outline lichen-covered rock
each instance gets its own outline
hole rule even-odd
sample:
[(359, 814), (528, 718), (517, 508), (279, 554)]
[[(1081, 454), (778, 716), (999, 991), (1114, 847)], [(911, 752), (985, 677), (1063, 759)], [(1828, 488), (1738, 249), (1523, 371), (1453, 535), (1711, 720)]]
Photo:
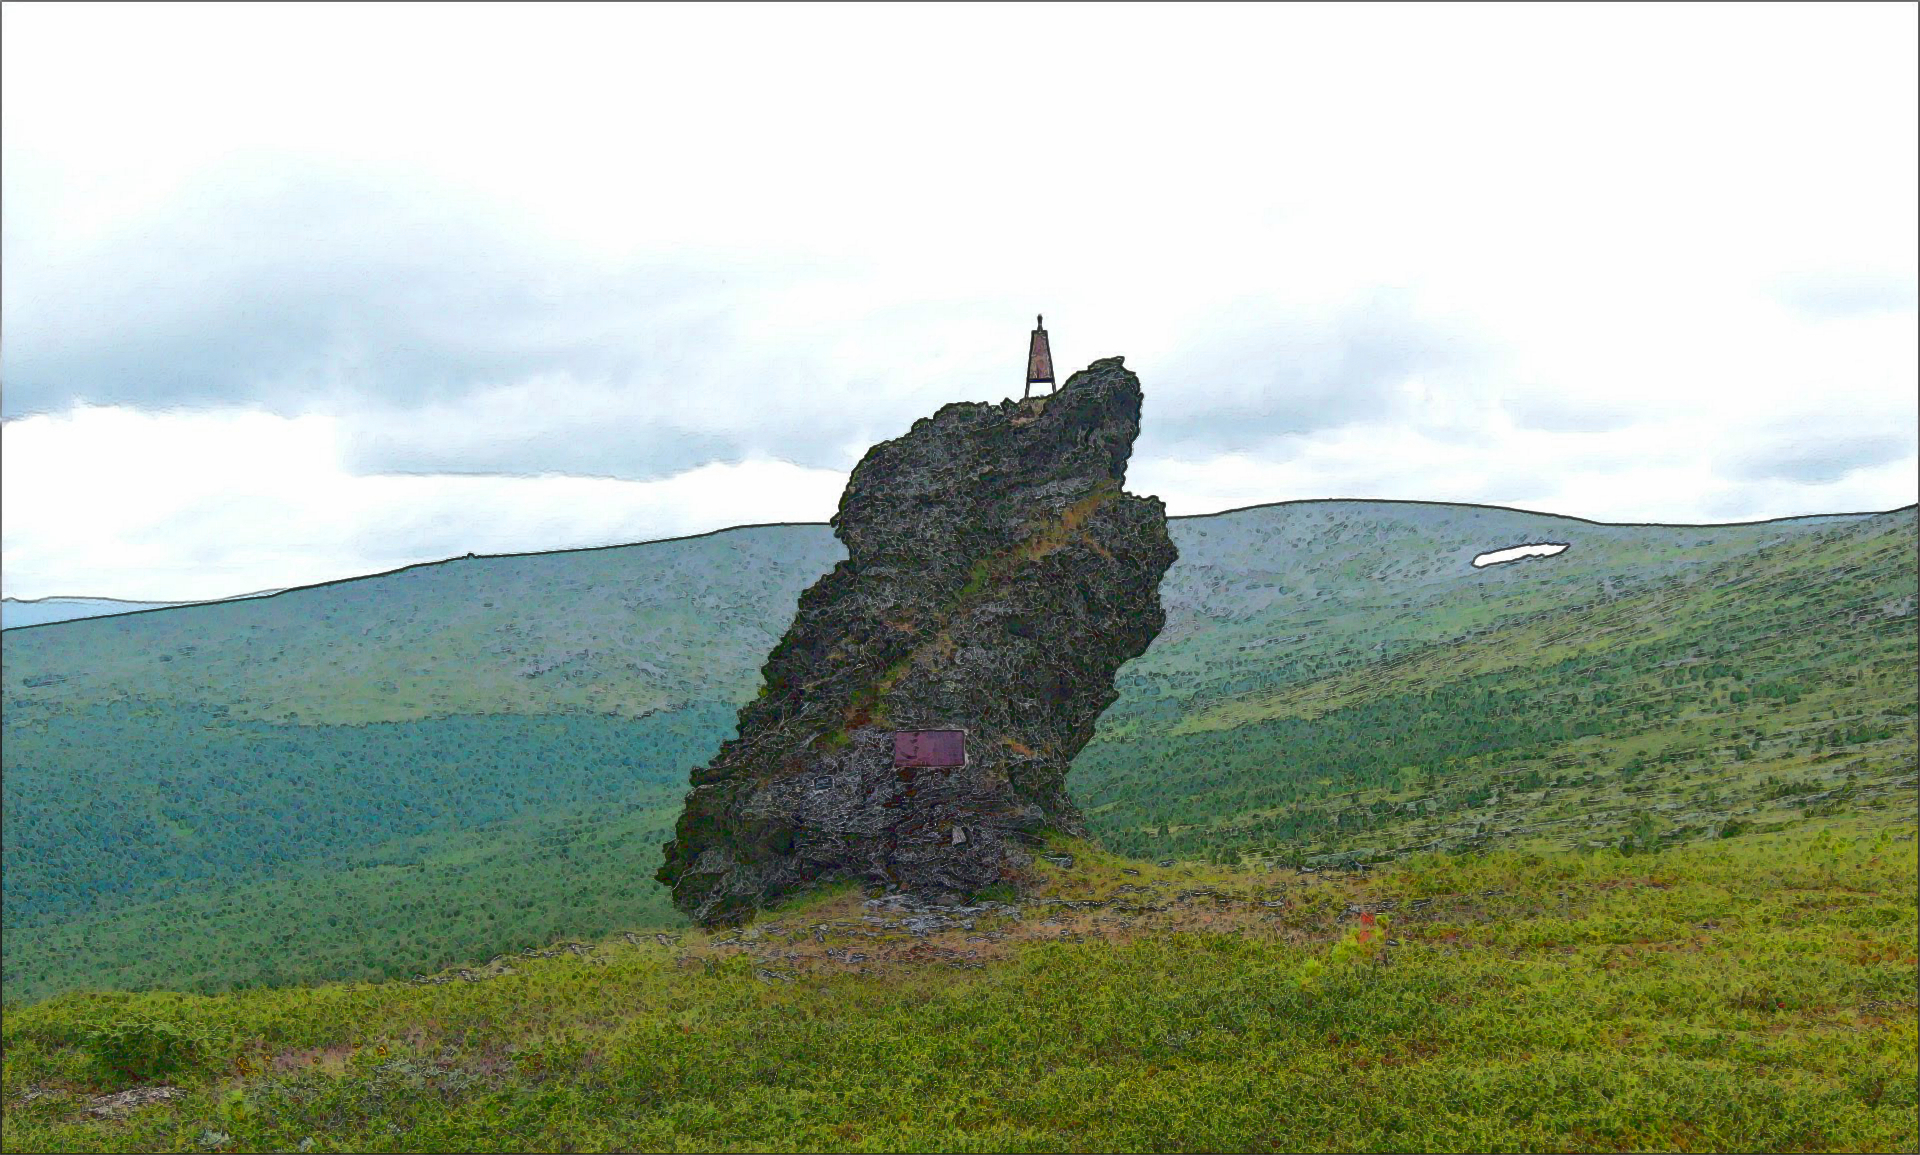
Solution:
[[(739, 714), (738, 735), (692, 775), (692, 788), (659, 876), (680, 908), (707, 925), (741, 919), (764, 902), (821, 882), (848, 878), (948, 900), (1021, 875), (1036, 836), (1046, 828), (1081, 833), (1081, 820), (1063, 788), (1067, 769), (1116, 695), (1112, 678), (1121, 664), (1143, 652), (1164, 623), (1157, 587), (1175, 557), (1160, 500), (1124, 494), (1120, 486), (1138, 427), (1142, 396), (1137, 378), (1116, 357), (1095, 362), (1050, 395), (1021, 402), (950, 404), (900, 438), (874, 446), (853, 472), (832, 525), (850, 555), (801, 596), (794, 622), (763, 668), (765, 687)], [(961, 768), (894, 768), (892, 734), (917, 729), (963, 729), (968, 760)]]

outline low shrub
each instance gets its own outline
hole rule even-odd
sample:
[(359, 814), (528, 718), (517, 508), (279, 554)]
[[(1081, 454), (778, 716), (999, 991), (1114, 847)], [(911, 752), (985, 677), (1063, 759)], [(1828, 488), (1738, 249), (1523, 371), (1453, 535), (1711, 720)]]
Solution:
[(105, 1077), (117, 1082), (154, 1080), (192, 1067), (206, 1057), (210, 1050), (211, 1039), (204, 1029), (137, 1014), (112, 1020), (86, 1032), (82, 1047)]

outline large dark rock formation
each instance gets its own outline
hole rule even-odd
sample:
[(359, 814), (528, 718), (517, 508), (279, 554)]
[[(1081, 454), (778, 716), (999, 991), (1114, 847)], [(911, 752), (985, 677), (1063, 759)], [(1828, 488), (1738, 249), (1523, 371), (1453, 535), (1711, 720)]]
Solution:
[[(740, 919), (766, 901), (819, 882), (850, 878), (931, 897), (963, 895), (1021, 875), (1036, 835), (1047, 828), (1080, 834), (1082, 821), (1063, 788), (1068, 767), (1113, 699), (1117, 667), (1143, 652), (1164, 623), (1157, 586), (1175, 557), (1160, 500), (1124, 494), (1120, 487), (1139, 423), (1142, 395), (1137, 378), (1116, 357), (1095, 362), (1049, 396), (1021, 402), (949, 404), (899, 438), (874, 446), (854, 471), (832, 525), (850, 555), (801, 596), (793, 624), (765, 663), (762, 694), (739, 711), (738, 736), (691, 776), (692, 788), (659, 876), (680, 908), (707, 925)], [(968, 764), (957, 768), (894, 768), (894, 730), (965, 729)]]

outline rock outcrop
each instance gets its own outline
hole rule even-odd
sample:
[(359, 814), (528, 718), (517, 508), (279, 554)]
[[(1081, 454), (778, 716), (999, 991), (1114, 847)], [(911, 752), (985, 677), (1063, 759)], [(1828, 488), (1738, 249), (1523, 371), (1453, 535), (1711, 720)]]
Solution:
[[(1164, 623), (1157, 587), (1175, 557), (1161, 501), (1122, 493), (1123, 472), (1138, 431), (1142, 396), (1138, 380), (1117, 357), (1095, 362), (1048, 396), (1018, 402), (949, 404), (899, 438), (874, 446), (853, 472), (832, 525), (850, 555), (801, 596), (793, 624), (767, 659), (762, 694), (739, 711), (738, 735), (690, 777), (692, 788), (658, 878), (672, 888), (675, 904), (705, 925), (739, 921), (765, 902), (819, 883), (847, 878), (946, 902), (1020, 876), (1043, 829), (1082, 833), (1081, 819), (1063, 788), (1068, 767), (1116, 696), (1112, 678), (1120, 665), (1143, 652)], [(950, 768), (895, 766), (895, 731), (964, 729), (966, 764)]]

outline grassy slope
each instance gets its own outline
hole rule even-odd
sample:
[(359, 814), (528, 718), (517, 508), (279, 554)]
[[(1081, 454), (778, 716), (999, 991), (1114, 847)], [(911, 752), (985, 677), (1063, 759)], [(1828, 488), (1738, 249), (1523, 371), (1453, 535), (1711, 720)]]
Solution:
[(701, 703), (744, 700), (756, 690), (759, 666), (790, 620), (799, 592), (846, 555), (824, 526), (748, 527), (700, 537), (605, 549), (451, 560), (254, 599), (9, 630), (2, 637), (6, 705), (45, 703), (67, 710), (95, 702), (129, 699), (225, 709), (235, 719), (346, 725), (468, 714), (586, 712), (625, 716)]
[[(56, 774), (19, 761), (21, 727), (69, 724), (79, 704), (106, 701), (166, 718), (182, 704), (223, 711), (228, 753), (211, 752), (187, 777), (270, 823), (280, 811), (261, 778), (239, 772), (242, 723), (310, 732), (315, 752), (361, 734), (343, 722), (443, 728), (432, 711), (613, 712), (704, 702), (721, 718), (757, 684), (754, 671), (801, 589), (842, 554), (822, 526), (753, 529), (623, 549), (454, 562), (246, 602), (15, 631), (5, 634), (8, 910), (34, 874), (16, 858), (32, 820), (71, 856), (114, 822), (71, 823), (70, 806), (14, 803), (41, 785), (72, 791), (90, 773), (106, 776), (86, 794), (135, 818), (93, 864), (98, 879), (128, 880), (211, 851), (221, 868), (186, 886), (173, 876), (100, 894), (41, 929), (8, 916), (7, 997), (34, 998), (75, 983), (219, 985), (325, 975), (405, 974), (459, 957), (480, 926), (494, 950), (571, 927), (574, 933), (670, 915), (650, 879), (660, 830), (673, 819), (678, 792), (649, 785), (680, 778), (697, 753), (634, 769), (634, 789), (617, 818), (626, 838), (591, 837), (560, 786), (514, 830), (483, 828), (462, 804), (409, 815), (403, 787), (389, 825), (407, 844), (356, 833), (359, 857), (421, 868), (388, 876), (333, 876), (342, 849), (274, 859), (204, 819), (214, 808), (179, 805), (183, 776), (142, 793), (140, 774), (84, 757)], [(1306, 722), (1323, 736), (1364, 731), (1375, 715), (1434, 714), (1433, 741), (1446, 742), (1459, 717), (1410, 694), (1465, 668), (1431, 659), (1461, 653), (1504, 694), (1545, 701), (1586, 675), (1493, 663), (1554, 632), (1594, 628), (1590, 618), (1675, 594), (1661, 587), (1782, 542), (1813, 550), (1801, 568), (1853, 569), (1833, 596), (1872, 605), (1879, 632), (1847, 637), (1802, 672), (1833, 714), (1885, 713), (1902, 702), (1902, 685), (1874, 663), (1911, 661), (1912, 570), (1836, 555), (1857, 529), (1911, 542), (1913, 514), (1726, 527), (1614, 527), (1506, 510), (1400, 503), (1305, 502), (1173, 522), (1182, 557), (1165, 582), (1169, 627), (1145, 656), (1122, 671), (1121, 694), (1071, 784), (1111, 843), (1136, 853), (1193, 855), (1319, 842), (1314, 852), (1372, 848), (1380, 806), (1426, 798), (1442, 808), (1393, 844), (1514, 837), (1524, 796), (1474, 797), (1510, 767), (1453, 761), (1434, 743), (1422, 769), (1445, 775), (1454, 791), (1372, 789), (1350, 798), (1351, 766), (1312, 775), (1273, 756), (1300, 743), (1272, 727)], [(1738, 711), (1726, 703), (1669, 717), (1664, 749), (1714, 747)], [(1541, 539), (1573, 542), (1559, 558), (1475, 572), (1467, 561), (1481, 551)], [(1711, 578), (1678, 599), (1672, 636), (1696, 641), (1725, 625), (1694, 596), (1721, 586)], [(1604, 771), (1631, 755), (1576, 743), (1539, 755), (1548, 770)], [(1640, 817), (1617, 803), (1631, 786), (1609, 779), (1589, 833), (1615, 839)], [(405, 940), (374, 949), (335, 934), (345, 911), (363, 928), (409, 927)], [(1791, 582), (1760, 597), (1715, 594), (1732, 615), (1800, 596)], [(295, 770), (342, 786), (351, 768), (313, 753)], [(534, 752), (543, 779), (604, 771)], [(1729, 768), (1703, 756), (1673, 771), (1718, 780)], [(568, 885), (534, 885), (542, 864), (562, 865)], [(1367, 817), (1328, 838), (1327, 823), (1364, 805)], [(1826, 676), (1868, 677), (1865, 695)], [(88, 751), (83, 735), (65, 736), (68, 751)], [(1656, 821), (1652, 838), (1688, 824)]]
[[(1240, 690), (1173, 710), (1123, 699), (1102, 720), (1099, 736), (1076, 764), (1075, 789), (1104, 838), (1135, 853), (1194, 853), (1319, 841), (1321, 851), (1525, 841), (1572, 845), (1598, 837), (1616, 841), (1636, 825), (1644, 837), (1680, 837), (1788, 819), (1803, 804), (1834, 804), (1831, 791), (1850, 791), (1843, 803), (1906, 804), (1915, 770), (1914, 513), (1902, 512), (1824, 528), (1681, 574), (1641, 573), (1613, 582), (1613, 591), (1516, 614), (1461, 638), (1409, 647), (1356, 668), (1302, 678), (1256, 660), (1239, 662)], [(1556, 580), (1553, 560), (1538, 563), (1524, 597)], [(1298, 622), (1270, 622), (1282, 634)]]
[[(8, 1150), (1548, 1150), (1913, 1150), (1916, 1145), (1916, 859), (1912, 835), (1826, 818), (1804, 830), (1623, 857), (1613, 852), (1418, 859), (1370, 879), (1204, 869), (1140, 870), (1084, 848), (1020, 909), (921, 937), (845, 892), (786, 910), (743, 937), (623, 938), (498, 961), (453, 982), (252, 991), (218, 996), (67, 996), (6, 1015), (0, 1133)], [(146, 1094), (177, 1096), (101, 1118), (128, 1081), (95, 1064), (87, 1030), (140, 1013), (206, 1032), (205, 1047)], [(1364, 913), (1386, 919), (1391, 943), (1345, 948)]]

